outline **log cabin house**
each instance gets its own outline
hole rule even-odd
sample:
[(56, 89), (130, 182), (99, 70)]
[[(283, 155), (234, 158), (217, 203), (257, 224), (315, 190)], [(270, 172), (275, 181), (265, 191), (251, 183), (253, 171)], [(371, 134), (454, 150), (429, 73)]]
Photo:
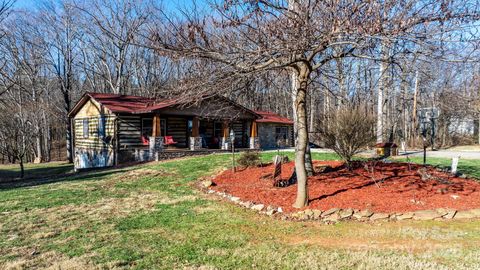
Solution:
[(98, 93), (91, 93), (87, 92), (80, 99), (68, 115), (72, 125), (75, 169), (106, 167), (128, 162), (137, 162), (218, 151), (228, 151), (232, 147), (229, 135), (232, 129), (235, 135), (234, 145), (235, 149), (267, 149), (282, 146), (293, 146), (293, 122), (289, 119), (270, 112), (250, 110), (224, 97), (219, 96), (207, 97), (195, 102), (188, 103), (169, 99), (160, 100), (138, 96)]

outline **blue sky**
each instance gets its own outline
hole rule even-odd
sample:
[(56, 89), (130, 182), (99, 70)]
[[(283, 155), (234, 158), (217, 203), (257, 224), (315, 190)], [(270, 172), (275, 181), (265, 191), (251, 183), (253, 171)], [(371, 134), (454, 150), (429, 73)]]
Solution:
[[(165, 6), (169, 8), (176, 9), (180, 7), (183, 7), (188, 6), (192, 4), (192, 0), (164, 0), (163, 2)], [(14, 6), (15, 8), (28, 9), (33, 9), (38, 3), (42, 1), (43, 0), (17, 0)], [(197, 4), (205, 3), (205, 0), (196, 0)]]
[(27, 9), (36, 5), (34, 4), (39, 1), (31, 0), (17, 0), (14, 6), (17, 8), (25, 8)]

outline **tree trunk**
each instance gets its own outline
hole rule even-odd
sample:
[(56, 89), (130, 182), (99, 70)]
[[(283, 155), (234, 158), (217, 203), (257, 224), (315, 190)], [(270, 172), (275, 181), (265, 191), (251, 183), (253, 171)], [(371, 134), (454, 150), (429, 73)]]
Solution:
[(67, 155), (67, 159), (69, 163), (73, 163), (73, 157), (72, 140), (71, 127), (71, 123), (70, 119), (67, 119), (66, 124), (66, 143)]
[(377, 106), (377, 113), (376, 136), (376, 143), (380, 143), (384, 142), (384, 118), (385, 114), (384, 109), (384, 103), (385, 99), (384, 94), (387, 79), (387, 75), (386, 75), (388, 67), (388, 62), (386, 62), (389, 56), (387, 44), (385, 44), (385, 41), (382, 41), (381, 48), (381, 55), (382, 61), (380, 62), (379, 75), (378, 85)]
[(23, 179), (24, 177), (24, 166), (23, 157), (21, 157), (20, 159), (19, 157), (20, 167), (20, 178)]
[[(291, 76), (292, 86), (292, 99), (294, 108), (296, 108), (296, 101), (299, 87), (299, 76), (296, 72), (292, 72)], [(313, 167), (310, 149), (308, 146), (309, 141), (307, 138), (307, 149), (305, 153), (305, 166), (307, 174), (307, 176), (312, 176), (313, 174)], [(294, 128), (294, 132), (295, 138), (298, 138), (298, 129), (297, 120), (298, 116), (296, 112), (296, 109), (294, 109), (293, 112)], [(305, 125), (307, 125), (308, 121), (307, 113), (305, 112)], [(306, 129), (308, 133), (308, 125)], [(304, 103), (306, 104), (306, 96), (305, 98), (305, 102)], [(306, 110), (306, 105), (305, 106), (305, 110)], [(305, 90), (306, 92), (306, 87)]]
[(474, 139), (477, 140), (477, 143), (480, 144), (480, 112), (478, 116), (478, 119), (474, 120)]
[(37, 163), (41, 163), (43, 158), (42, 155), (42, 147), (41, 136), (39, 132), (36, 137), (36, 153), (35, 162)]
[(419, 78), (419, 74), (418, 70), (416, 70), (415, 75), (415, 79), (414, 92), (413, 99), (412, 118), (412, 125), (411, 129), (412, 143), (411, 143), (414, 148), (415, 146), (416, 139), (417, 131), (416, 133), (417, 121), (417, 104), (418, 94)]
[(296, 87), (297, 85), (295, 100), (295, 113), (297, 117), (295, 120), (297, 132), (297, 140), (295, 156), (295, 168), (297, 176), (297, 193), (296, 200), (293, 207), (298, 208), (304, 207), (308, 205), (308, 192), (307, 173), (305, 163), (305, 157), (307, 152), (308, 138), (307, 122), (306, 103), (306, 98), (307, 84), (311, 69), (307, 63), (299, 63), (296, 72)]

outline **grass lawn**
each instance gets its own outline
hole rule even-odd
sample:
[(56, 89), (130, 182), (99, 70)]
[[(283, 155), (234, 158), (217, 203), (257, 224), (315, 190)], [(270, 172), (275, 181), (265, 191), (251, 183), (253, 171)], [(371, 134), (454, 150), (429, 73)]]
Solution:
[[(467, 175), (475, 178), (480, 179), (480, 160), (468, 159), (460, 159), (458, 166), (458, 171)], [(445, 158), (427, 158), (427, 164), (443, 167), (450, 167), (453, 160)], [(419, 164), (423, 164), (423, 157), (410, 157), (410, 161)], [(399, 157), (394, 159), (402, 162), (408, 161), (403, 157)]]
[[(51, 162), (49, 163), (45, 163), (37, 164), (29, 163), (25, 164), (25, 178), (30, 178), (30, 179), (50, 177), (67, 173), (73, 171), (73, 165), (65, 162)], [(12, 165), (0, 165), (0, 182), (14, 179), (19, 177), (20, 173), (20, 167), (17, 163)]]
[[(0, 269), (44, 268), (61, 269), (121, 269), (125, 268), (144, 269), (350, 269), (480, 269), (480, 221), (412, 221), (372, 224), (344, 222), (334, 225), (324, 225), (313, 222), (291, 222), (276, 220), (210, 197), (196, 190), (192, 185), (196, 179), (210, 176), (228, 167), (230, 163), (229, 155), (212, 155), (200, 157), (140, 165), (132, 167), (102, 171), (94, 171), (81, 175), (59, 179), (54, 183), (26, 187), (0, 189)], [(335, 159), (335, 154), (315, 154), (314, 159)], [(271, 160), (274, 152), (262, 155), (265, 161)], [(480, 162), (475, 167), (480, 169)]]

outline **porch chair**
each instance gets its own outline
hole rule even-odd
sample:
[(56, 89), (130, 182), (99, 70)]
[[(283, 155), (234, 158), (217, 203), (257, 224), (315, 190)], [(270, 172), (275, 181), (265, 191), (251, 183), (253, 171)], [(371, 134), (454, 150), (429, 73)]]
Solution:
[(146, 136), (142, 136), (141, 141), (142, 139), (142, 145), (149, 145), (149, 138)]
[(164, 145), (169, 146), (169, 145), (173, 145), (178, 144), (176, 143), (178, 142), (174, 141), (173, 136), (164, 136)]

